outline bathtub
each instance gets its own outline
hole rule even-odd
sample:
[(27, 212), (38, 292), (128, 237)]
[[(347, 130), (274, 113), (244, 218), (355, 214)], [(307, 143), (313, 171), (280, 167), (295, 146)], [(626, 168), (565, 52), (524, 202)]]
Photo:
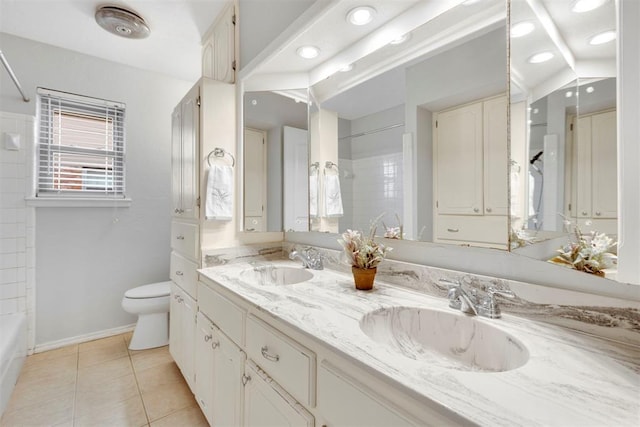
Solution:
[(0, 416), (4, 413), (26, 357), (27, 351), (27, 322), (26, 315), (22, 313), (14, 314), (0, 315)]

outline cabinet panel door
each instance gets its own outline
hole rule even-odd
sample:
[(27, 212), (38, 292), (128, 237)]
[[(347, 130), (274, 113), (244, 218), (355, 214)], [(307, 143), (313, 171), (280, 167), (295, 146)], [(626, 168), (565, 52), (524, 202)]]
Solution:
[(183, 356), (181, 370), (192, 392), (195, 390), (195, 380), (194, 382), (195, 364), (194, 352), (195, 346), (196, 318), (196, 311), (197, 307), (194, 299), (189, 296), (186, 292), (182, 292), (183, 299), (181, 303), (182, 309), (181, 321), (182, 325), (181, 329), (182, 339), (181, 343)]
[(574, 155), (575, 161), (574, 166), (576, 169), (576, 215), (578, 219), (583, 218), (589, 218), (592, 216), (591, 209), (591, 181), (592, 177), (591, 164), (592, 159), (591, 144), (591, 125), (592, 117), (588, 116), (578, 118), (577, 142), (574, 145)]
[(351, 379), (341, 371), (323, 362), (318, 371), (318, 405), (327, 426), (350, 426), (383, 427), (392, 426), (396, 427), (417, 425), (410, 421), (405, 417), (383, 405), (379, 400), (372, 397), (371, 392)]
[(179, 288), (175, 283), (171, 283), (170, 306), (170, 314), (169, 321), (170, 319), (169, 332), (169, 349), (171, 355), (178, 366), (182, 366), (183, 351), (181, 327), (182, 329), (182, 308), (180, 302), (180, 298), (182, 297), (182, 293)]
[(198, 218), (198, 208), (197, 204), (198, 192), (198, 167), (199, 163), (198, 150), (199, 124), (199, 108), (198, 103), (199, 91), (196, 87), (185, 98), (182, 104), (182, 193), (182, 208), (183, 212), (181, 216), (187, 218)]
[(482, 126), (483, 120), (482, 103), (477, 103), (453, 110), (438, 114), (436, 121), (436, 132), (435, 151), (437, 173), (436, 178), (437, 185), (436, 190), (437, 212), (441, 214), (460, 214), (483, 215), (483, 135)]
[(196, 379), (195, 386), (195, 395), (198, 403), (209, 423), (212, 424), (213, 409), (212, 409), (214, 385), (216, 378), (214, 375), (214, 346), (215, 340), (213, 334), (213, 324), (202, 313), (198, 313), (197, 317), (194, 356), (195, 358), (195, 375)]
[[(244, 145), (245, 149), (244, 164), (245, 171), (244, 194), (244, 210), (245, 216), (257, 218), (262, 217), (261, 223), (264, 224), (266, 180), (265, 136), (263, 132), (250, 129), (245, 129), (244, 134)], [(253, 231), (265, 231), (260, 228)]]
[(617, 218), (617, 146), (616, 113), (612, 111), (592, 116), (591, 126), (592, 158), (592, 213), (595, 218)]
[(309, 160), (308, 131), (291, 127), (283, 126), (283, 184), (284, 188), (283, 195), (283, 213), (284, 231), (309, 231), (309, 205), (308, 166)]
[(213, 32), (213, 43), (214, 67), (213, 71), (215, 80), (231, 83), (235, 82), (235, 73), (233, 67), (233, 63), (235, 55), (235, 28), (233, 21), (234, 7), (229, 7), (222, 13), (224, 13), (215, 25)]
[(181, 197), (182, 193), (182, 116), (181, 107), (180, 105), (172, 112), (172, 135), (171, 143), (172, 151), (171, 155), (172, 179), (172, 214), (178, 216), (179, 216), (182, 203)]
[(213, 386), (213, 416), (209, 423), (213, 426), (238, 426), (242, 425), (243, 390), (242, 379), (246, 357), (245, 353), (218, 329), (214, 325), (213, 334), (213, 373), (214, 377)]
[(245, 372), (250, 378), (245, 387), (244, 426), (267, 426), (278, 427), (291, 426), (310, 427), (314, 426), (314, 418), (284, 390), (252, 362), (248, 361), (245, 367)]
[(507, 150), (507, 100), (505, 96), (484, 102), (483, 109), (484, 121), (483, 125), (484, 137), (484, 215), (508, 215), (508, 196), (507, 192), (508, 184), (507, 176), (509, 161)]

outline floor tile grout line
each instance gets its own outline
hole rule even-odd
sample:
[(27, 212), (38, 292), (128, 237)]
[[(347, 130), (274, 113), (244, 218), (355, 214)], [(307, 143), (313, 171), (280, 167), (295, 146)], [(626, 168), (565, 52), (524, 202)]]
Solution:
[(76, 411), (77, 403), (78, 389), (79, 367), (79, 356), (80, 352), (79, 350), (80, 346), (76, 344), (76, 370), (75, 381), (74, 394), (71, 417), (71, 424), (75, 427), (76, 421)]
[(133, 355), (129, 350), (125, 337), (125, 344), (127, 347), (127, 352), (136, 384), (139, 396), (142, 403), (145, 416), (147, 422), (146, 425), (149, 426), (150, 424), (150, 419), (147, 410), (143, 395), (141, 389), (137, 374), (137, 371), (133, 362)]

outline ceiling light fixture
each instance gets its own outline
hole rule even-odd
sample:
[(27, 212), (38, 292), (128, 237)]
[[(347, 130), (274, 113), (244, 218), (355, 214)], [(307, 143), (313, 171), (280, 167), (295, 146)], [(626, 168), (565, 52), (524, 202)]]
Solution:
[(599, 45), (607, 43), (616, 39), (617, 35), (616, 36), (616, 31), (612, 30), (610, 30), (595, 35), (589, 39), (589, 44), (592, 45)]
[(585, 89), (587, 93), (593, 93), (595, 90), (593, 86), (590, 86)]
[(340, 72), (347, 72), (351, 71), (354, 67), (353, 64), (349, 64), (344, 66), (339, 69)]
[(512, 26), (510, 32), (511, 37), (515, 38), (524, 36), (531, 33), (535, 29), (535, 25), (529, 21), (522, 21)]
[(320, 51), (320, 49), (314, 46), (302, 46), (297, 49), (296, 53), (301, 57), (305, 59), (311, 59), (315, 58), (319, 55)]
[(469, 6), (477, 3), (481, 0), (467, 0), (461, 4), (464, 6)]
[(360, 26), (365, 25), (371, 22), (376, 14), (376, 10), (370, 6), (361, 6), (350, 10), (346, 17), (347, 21), (354, 25)]
[(572, 91), (568, 91), (565, 93), (565, 97), (567, 98), (571, 98), (573, 96), (573, 92)]
[(150, 30), (142, 17), (131, 11), (119, 7), (111, 6), (105, 6), (96, 10), (95, 17), (96, 22), (103, 28), (111, 33), (127, 38), (136, 39), (141, 39), (149, 36)]
[(590, 11), (598, 8), (605, 4), (607, 0), (576, 0), (573, 4), (571, 10), (576, 13), (582, 13)]
[(542, 52), (531, 56), (528, 60), (528, 62), (534, 64), (542, 63), (548, 61), (554, 57), (554, 54), (551, 52)]

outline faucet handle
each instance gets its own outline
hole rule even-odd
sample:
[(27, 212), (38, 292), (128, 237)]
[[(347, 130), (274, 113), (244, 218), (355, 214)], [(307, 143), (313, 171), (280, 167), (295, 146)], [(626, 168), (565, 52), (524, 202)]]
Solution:
[(495, 299), (495, 295), (503, 296), (509, 298), (515, 298), (515, 294), (511, 290), (505, 289), (501, 289), (495, 288), (490, 286), (487, 290), (487, 296), (482, 302), (480, 307), (481, 315), (492, 319), (501, 318), (501, 311)]

